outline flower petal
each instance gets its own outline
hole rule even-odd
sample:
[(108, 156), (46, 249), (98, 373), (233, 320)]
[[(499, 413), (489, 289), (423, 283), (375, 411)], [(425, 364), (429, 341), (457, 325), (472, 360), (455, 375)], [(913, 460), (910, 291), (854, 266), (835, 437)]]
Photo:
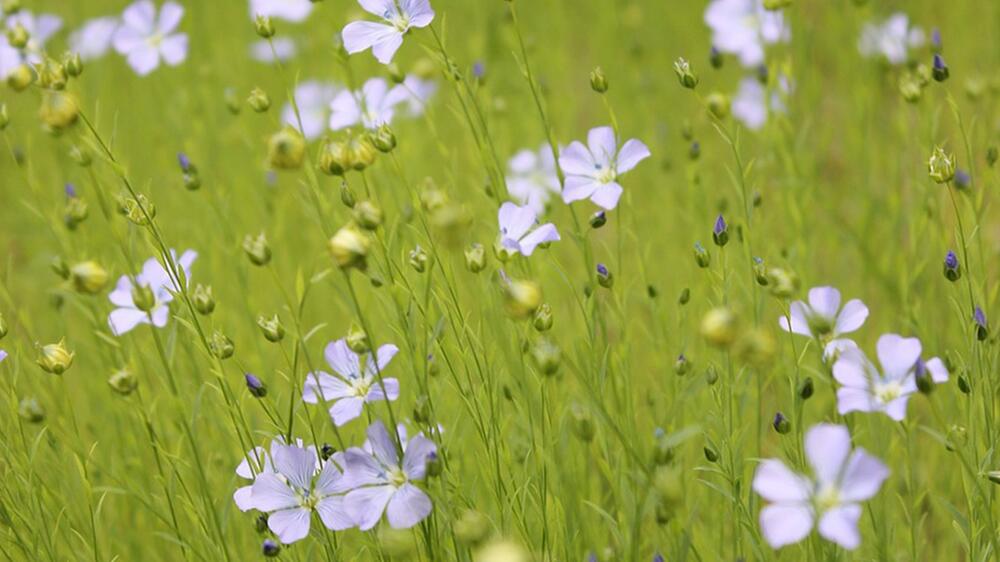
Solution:
[(835, 288), (826, 286), (813, 288), (808, 292), (808, 302), (813, 312), (832, 322), (836, 320), (841, 298), (840, 292)]
[(437, 447), (435, 443), (429, 439), (421, 435), (417, 435), (407, 443), (403, 463), (403, 470), (409, 479), (414, 481), (421, 480), (426, 476), (426, 467), (429, 456), (437, 451)]
[(619, 176), (633, 169), (638, 163), (652, 155), (649, 149), (644, 143), (636, 139), (629, 139), (622, 147), (617, 157), (617, 162), (616, 171)]
[(842, 499), (846, 502), (858, 502), (870, 499), (877, 493), (883, 483), (888, 477), (890, 472), (886, 465), (862, 448), (858, 448), (852, 453), (844, 470), (839, 488)]
[(877, 346), (877, 355), (887, 378), (897, 380), (904, 378), (913, 368), (920, 356), (922, 351), (921, 342), (916, 338), (905, 338), (896, 334), (885, 334), (878, 339)]
[(759, 520), (764, 537), (772, 548), (780, 548), (786, 545), (796, 543), (807, 537), (813, 526), (813, 515), (811, 509), (807, 505), (787, 504), (775, 504), (764, 507), (761, 511)]
[(177, 28), (184, 14), (184, 8), (180, 5), (174, 2), (168, 1), (162, 5), (159, 16), (157, 26), (157, 32), (161, 35), (168, 35)]
[(790, 331), (795, 334), (812, 337), (812, 333), (809, 327), (806, 312), (806, 305), (801, 301), (794, 301), (789, 308), (789, 316), (782, 316), (779, 320), (779, 326), (786, 331)]
[(310, 524), (311, 510), (300, 507), (296, 508), (278, 511), (270, 514), (267, 521), (270, 529), (279, 539), (282, 543), (287, 544), (293, 543), (306, 537), (309, 532)]
[(119, 308), (112, 311), (109, 315), (109, 325), (113, 334), (117, 336), (120, 336), (132, 330), (140, 323), (150, 323), (146, 313), (134, 308)]
[(520, 240), (520, 245), (522, 253), (526, 256), (530, 256), (538, 245), (544, 243), (558, 241), (560, 240), (560, 236), (555, 226), (551, 222), (538, 227), (526, 236)]
[(825, 424), (818, 424), (809, 429), (805, 438), (805, 450), (806, 456), (820, 484), (835, 484), (851, 450), (851, 439), (847, 428), (841, 425)]
[(588, 133), (588, 146), (591, 154), (596, 163), (602, 164), (602, 167), (610, 167), (615, 161), (617, 154), (617, 141), (613, 128), (608, 126), (592, 128)]
[(805, 477), (789, 469), (782, 461), (775, 459), (764, 459), (756, 470), (752, 485), (755, 492), (769, 502), (807, 502), (811, 492), (811, 482)]
[(396, 444), (392, 439), (383, 423), (377, 420), (370, 425), (367, 431), (367, 435), (372, 448), (373, 453), (378, 460), (388, 467), (395, 467), (399, 465), (399, 459)]
[(365, 398), (366, 402), (385, 400), (387, 395), (389, 400), (393, 401), (399, 398), (400, 389), (399, 380), (395, 378), (384, 378), (380, 383), (377, 381), (373, 382), (371, 387)]
[(613, 210), (617, 205), (619, 199), (624, 189), (616, 182), (612, 182), (603, 184), (596, 188), (590, 198), (594, 203), (607, 210)]
[(596, 167), (596, 163), (593, 156), (587, 148), (580, 142), (574, 141), (565, 149), (561, 151), (559, 158), (559, 167), (568, 175), (574, 175), (590, 177), (594, 176)]
[(510, 202), (505, 202), (501, 206), (498, 212), (498, 221), (501, 237), (512, 239), (516, 241), (520, 240), (536, 222), (536, 214), (532, 208), (528, 206), (519, 206)]
[(854, 299), (847, 302), (841, 310), (837, 317), (834, 329), (834, 334), (839, 335), (849, 333), (858, 329), (863, 325), (869, 314), (867, 306), (859, 299)]
[(345, 506), (352, 519), (363, 532), (372, 529), (380, 520), (388, 502), (396, 491), (395, 487), (388, 485), (380, 486), (361, 488), (352, 491), (345, 496)]
[(329, 413), (331, 418), (338, 427), (342, 426), (360, 416), (364, 405), (364, 398), (352, 396), (338, 400), (329, 408)]
[(275, 473), (261, 473), (255, 480), (252, 486), (251, 501), (254, 509), (266, 512), (292, 508), (299, 505), (299, 499), (295, 493), (282, 478)]
[(414, 526), (429, 515), (432, 510), (432, 502), (425, 492), (411, 484), (407, 483), (395, 491), (388, 503), (387, 518), (391, 527), (395, 529), (406, 529)]
[(602, 184), (589, 177), (581, 176), (566, 176), (565, 187), (562, 192), (563, 201), (568, 204), (573, 202), (590, 198)]
[(321, 401), (326, 402), (350, 396), (353, 394), (351, 387), (341, 379), (330, 375), (324, 372), (313, 373), (311, 372), (306, 375), (306, 379), (304, 385), (302, 398), (304, 402), (314, 404)]
[(275, 470), (287, 478), (290, 483), (300, 489), (307, 491), (311, 489), (312, 479), (316, 471), (317, 458), (314, 450), (292, 445), (283, 445), (277, 444), (272, 446), (273, 462)]
[(854, 551), (860, 544), (860, 535), (857, 528), (857, 524), (862, 512), (861, 507), (856, 504), (837, 506), (825, 512), (819, 520), (819, 531), (820, 535), (846, 549)]
[(344, 496), (330, 496), (319, 501), (316, 506), (316, 510), (325, 526), (330, 530), (339, 531), (349, 529), (355, 527), (355, 523), (354, 519), (347, 510), (346, 504)]
[(346, 339), (340, 339), (328, 344), (324, 351), (324, 355), (327, 362), (332, 369), (343, 377), (347, 379), (359, 377), (361, 374), (359, 359), (358, 355), (348, 347)]

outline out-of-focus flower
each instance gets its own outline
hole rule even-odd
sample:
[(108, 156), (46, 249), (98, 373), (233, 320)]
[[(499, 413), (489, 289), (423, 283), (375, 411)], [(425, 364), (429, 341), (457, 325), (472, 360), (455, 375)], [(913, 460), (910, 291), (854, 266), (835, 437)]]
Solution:
[(805, 454), (814, 475), (810, 477), (794, 472), (779, 459), (764, 459), (757, 468), (753, 482), (753, 489), (770, 504), (761, 509), (760, 524), (764, 537), (774, 549), (804, 540), (816, 525), (822, 537), (850, 550), (856, 549), (860, 544), (860, 534), (856, 525), (863, 511), (860, 503), (874, 497), (889, 474), (889, 468), (862, 448), (852, 449), (850, 436), (846, 427), (832, 424), (818, 424), (809, 429), (805, 438)]
[(576, 140), (560, 154), (559, 164), (566, 175), (563, 199), (566, 203), (587, 199), (604, 208), (610, 210), (615, 208), (623, 190), (617, 181), (620, 176), (634, 168), (637, 164), (651, 155), (647, 145), (636, 139), (630, 139), (620, 146), (612, 127), (597, 127), (588, 132), (588, 147)]
[(152, 0), (139, 0), (126, 8), (122, 16), (122, 23), (114, 35), (113, 44), (116, 51), (127, 58), (128, 63), (139, 76), (147, 75), (160, 66), (161, 60), (170, 66), (177, 66), (186, 59), (188, 50), (188, 37), (186, 33), (175, 32), (184, 14), (184, 9), (181, 5), (171, 1), (164, 3), (158, 13)]
[(843, 352), (833, 366), (833, 376), (843, 386), (837, 390), (838, 410), (842, 415), (852, 411), (869, 412), (882, 412), (897, 421), (904, 420), (909, 396), (918, 391), (917, 378), (929, 375), (931, 381), (936, 384), (947, 382), (949, 375), (943, 361), (936, 357), (925, 362), (921, 360), (922, 346), (918, 338), (904, 338), (895, 334), (885, 334), (877, 341), (877, 354), (883, 369), (881, 374), (860, 349), (850, 349)]
[(704, 18), (706, 23), (712, 30), (712, 46), (720, 52), (737, 55), (744, 67), (757, 67), (765, 61), (765, 45), (789, 41), (791, 36), (790, 30), (785, 24), (782, 12), (766, 10), (760, 0), (715, 0), (707, 7)]
[(282, 543), (289, 544), (305, 538), (309, 532), (312, 513), (316, 512), (325, 526), (332, 530), (344, 530), (354, 526), (354, 522), (345, 509), (343, 492), (347, 489), (342, 484), (343, 478), (337, 462), (320, 463), (314, 447), (305, 448), (300, 444), (290, 445), (274, 442), (271, 449), (271, 459), (273, 471), (259, 471), (243, 506), (268, 513), (267, 525)]
[(11, 45), (6, 33), (0, 32), (0, 79), (5, 79), (16, 69), (25, 64), (36, 65), (41, 63), (45, 45), (50, 38), (62, 28), (62, 19), (57, 16), (49, 14), (40, 14), (36, 16), (31, 11), (21, 10), (6, 19), (3, 30), (21, 28), (28, 34), (27, 44), (21, 49)]
[(287, 37), (276, 37), (270, 41), (264, 40), (259, 40), (251, 44), (249, 48), (250, 55), (255, 61), (266, 63), (271, 63), (277, 61), (283, 62), (292, 59), (297, 53), (297, 47), (294, 39)]
[(412, 74), (407, 75), (400, 87), (405, 94), (403, 101), (406, 103), (409, 115), (413, 117), (418, 117), (424, 113), (427, 104), (437, 91), (438, 87), (437, 82), (431, 79), (424, 79)]
[(398, 447), (381, 421), (375, 421), (367, 430), (370, 452), (360, 448), (351, 448), (344, 453), (346, 467), (342, 482), (343, 486), (351, 489), (344, 501), (347, 510), (361, 530), (369, 530), (377, 524), (385, 512), (391, 528), (400, 529), (411, 528), (429, 515), (432, 509), (431, 498), (413, 483), (424, 479), (427, 475), (427, 463), (437, 457), (437, 446), (423, 435), (418, 435), (407, 441), (403, 441), (403, 459), (399, 458)]
[(858, 45), (860, 53), (867, 57), (881, 57), (893, 65), (898, 65), (907, 62), (909, 49), (921, 47), (925, 41), (924, 31), (918, 27), (911, 27), (908, 16), (902, 13), (895, 13), (882, 23), (867, 23), (862, 30)]
[[(128, 276), (121, 276), (115, 288), (109, 296), (110, 301), (118, 307), (109, 314), (109, 324), (113, 333), (119, 336), (124, 334), (141, 324), (152, 324), (157, 327), (164, 327), (169, 317), (169, 304), (174, 298), (173, 292), (179, 291), (164, 266), (154, 257), (145, 262), (141, 272), (135, 276), (135, 282)], [(192, 265), (198, 253), (189, 249), (178, 258), (172, 250), (174, 262), (184, 270), (185, 277), (190, 279)], [(137, 288), (148, 290), (154, 299), (150, 307), (144, 310), (135, 301), (134, 296)]]
[(360, 123), (367, 129), (374, 130), (384, 124), (390, 124), (397, 110), (397, 105), (410, 96), (403, 86), (390, 87), (389, 83), (383, 78), (372, 78), (365, 83), (360, 91), (342, 90), (329, 104), (331, 115), (329, 121), (329, 129), (338, 130), (356, 125)]
[(790, 304), (790, 317), (779, 318), (779, 325), (786, 331), (817, 339), (824, 347), (824, 359), (828, 360), (838, 352), (848, 348), (857, 347), (849, 340), (840, 339), (840, 336), (857, 330), (864, 324), (869, 312), (863, 302), (858, 299), (849, 300), (841, 309), (841, 293), (833, 287), (817, 287), (809, 290), (808, 302), (796, 301)]
[(364, 21), (350, 22), (342, 31), (343, 44), (348, 53), (354, 54), (371, 48), (374, 56), (383, 64), (389, 64), (402, 43), (404, 35), (412, 28), (420, 28), (428, 26), (433, 21), (435, 14), (428, 0), (358, 0), (362, 8), (370, 13), (383, 19), (384, 23)]
[(539, 244), (561, 240), (559, 234), (555, 226), (551, 223), (537, 226), (537, 213), (529, 206), (520, 207), (510, 202), (505, 202), (499, 210), (498, 215), (499, 231), (498, 248), (511, 253), (519, 253), (525, 256), (530, 256)]
[(399, 380), (394, 378), (386, 378), (381, 375), (399, 349), (394, 345), (389, 344), (380, 346), (376, 357), (366, 354), (360, 356), (349, 348), (345, 339), (329, 343), (325, 351), (325, 357), (336, 377), (322, 371), (308, 373), (304, 382), (303, 401), (313, 404), (321, 402), (332, 402), (329, 413), (336, 426), (341, 426), (361, 415), (364, 404), (385, 400), (396, 400), (399, 395)]
[[(312, 140), (319, 137), (326, 129), (329, 119), (331, 102), (336, 98), (340, 88), (332, 83), (311, 80), (300, 83), (294, 91), (294, 99), (299, 111), (303, 133), (306, 139)], [(286, 103), (282, 112), (282, 121), (298, 130), (299, 124), (294, 108), (291, 103)]]
[(751, 130), (759, 130), (766, 122), (770, 112), (784, 113), (786, 109), (782, 96), (788, 94), (790, 89), (788, 80), (783, 76), (778, 79), (778, 85), (779, 89), (772, 92), (769, 99), (766, 87), (753, 77), (747, 77), (742, 80), (738, 91), (731, 104), (731, 114)]
[(249, 15), (252, 20), (259, 16), (263, 16), (281, 19), (293, 22), (300, 22), (305, 20), (310, 14), (313, 8), (313, 3), (309, 0), (250, 0), (249, 5)]
[(81, 27), (70, 35), (69, 40), (70, 50), (80, 55), (83, 60), (92, 60), (102, 57), (111, 49), (114, 37), (120, 24), (119, 17), (98, 17), (85, 22)]
[(547, 143), (542, 145), (537, 152), (527, 149), (521, 150), (512, 157), (508, 163), (508, 174), (506, 179), (509, 195), (521, 204), (529, 206), (539, 215), (544, 213), (546, 205), (552, 195), (560, 193), (560, 185), (557, 173), (555, 159), (551, 147)]

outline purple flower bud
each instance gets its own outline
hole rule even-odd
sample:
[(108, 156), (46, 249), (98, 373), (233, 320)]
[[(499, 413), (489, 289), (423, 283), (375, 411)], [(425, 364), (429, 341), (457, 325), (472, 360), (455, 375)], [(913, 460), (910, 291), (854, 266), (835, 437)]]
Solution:
[(722, 214), (717, 217), (713, 230), (713, 239), (716, 245), (722, 247), (726, 245), (729, 239), (728, 230), (728, 226)]
[(952, 251), (948, 251), (945, 258), (945, 266), (950, 269), (957, 269), (959, 266), (959, 262), (956, 254)]
[(790, 431), (791, 427), (790, 421), (780, 412), (777, 412), (774, 417), (772, 422), (772, 426), (777, 433), (782, 434), (786, 434)]
[(245, 378), (246, 384), (249, 391), (252, 395), (258, 398), (264, 397), (267, 393), (267, 389), (263, 382), (257, 377), (251, 373), (246, 373)]
[(721, 234), (727, 230), (727, 225), (724, 219), (723, 215), (720, 214), (717, 218), (714, 228), (713, 233), (717, 235)]
[(280, 547), (274, 540), (270, 539), (265, 539), (262, 544), (262, 550), (263, 554), (267, 557), (277, 557), (280, 551)]
[(665, 559), (662, 554), (658, 553), (656, 553), (653, 557), (652, 561), (655, 562), (665, 562)]
[(960, 263), (956, 255), (953, 251), (949, 251), (946, 255), (944, 262), (944, 275), (948, 280), (954, 282), (961, 278), (961, 272)]
[(481, 61), (477, 61), (473, 64), (472, 71), (473, 76), (477, 79), (481, 79), (485, 77), (486, 73), (486, 69), (484, 63)]
[(182, 171), (186, 173), (190, 171), (191, 167), (191, 162), (189, 158), (185, 153), (181, 152), (177, 156), (180, 167)]
[(949, 78), (950, 74), (949, 69), (942, 56), (936, 52), (933, 56), (932, 71), (932, 77), (939, 82), (944, 82)]
[(65, 183), (65, 193), (68, 198), (77, 198), (77, 193), (75, 187), (72, 183)]
[(588, 562), (599, 562), (596, 553), (592, 552), (590, 552), (588, 556)]
[(602, 263), (598, 263), (596, 269), (598, 274), (603, 276), (607, 276), (609, 272), (606, 266)]
[(599, 284), (603, 287), (609, 289), (614, 285), (614, 277), (603, 263), (599, 263), (596, 268), (597, 272), (597, 279)]
[(987, 319), (982, 309), (977, 306), (975, 308), (973, 317), (976, 325), (977, 340), (981, 341), (987, 340), (988, 335), (988, 330)]
[(971, 184), (971, 177), (969, 173), (964, 170), (960, 169), (955, 172), (954, 181), (956, 188), (961, 189), (968, 188)]

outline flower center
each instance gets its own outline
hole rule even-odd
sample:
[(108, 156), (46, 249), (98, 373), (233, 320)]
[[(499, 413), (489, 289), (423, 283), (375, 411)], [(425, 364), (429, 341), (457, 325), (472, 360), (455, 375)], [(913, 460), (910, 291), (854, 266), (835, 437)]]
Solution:
[(606, 167), (601, 164), (595, 164), (595, 169), (597, 173), (596, 178), (600, 183), (605, 184), (613, 182), (616, 178), (614, 166), (608, 166)]
[(362, 377), (352, 382), (352, 387), (355, 396), (363, 398), (366, 397), (370, 390), (372, 383), (372, 379), (369, 377)]
[(408, 30), (410, 26), (410, 21), (409, 16), (403, 13), (391, 13), (391, 11), (387, 11), (383, 17), (398, 31), (402, 33)]
[(889, 381), (891, 382), (880, 383), (876, 384), (874, 391), (876, 398), (882, 403), (887, 404), (900, 397), (903, 393), (902, 385), (895, 381)]
[(151, 47), (159, 47), (165, 37), (162, 34), (157, 32), (149, 36), (146, 40), (147, 45)]
[(827, 318), (818, 314), (812, 314), (808, 316), (807, 321), (809, 327), (813, 334), (819, 337), (827, 335), (831, 333), (833, 329), (832, 322)]
[(841, 503), (840, 498), (840, 493), (836, 486), (830, 485), (826, 485), (816, 495), (814, 499), (818, 513), (823, 513), (837, 506)]
[(395, 487), (399, 487), (406, 483), (407, 479), (406, 475), (402, 470), (398, 468), (393, 468), (388, 475), (390, 483)]

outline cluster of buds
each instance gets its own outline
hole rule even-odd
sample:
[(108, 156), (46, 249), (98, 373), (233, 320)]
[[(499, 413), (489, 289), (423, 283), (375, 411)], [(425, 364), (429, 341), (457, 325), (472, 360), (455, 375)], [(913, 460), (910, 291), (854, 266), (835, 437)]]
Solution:
[(394, 149), (397, 143), (395, 135), (387, 125), (383, 125), (373, 132), (364, 131), (358, 134), (351, 134), (347, 138), (336, 140), (327, 140), (321, 149), (318, 165), (321, 171), (329, 175), (342, 176), (351, 170), (361, 171), (373, 165), (379, 152), (388, 153)]

